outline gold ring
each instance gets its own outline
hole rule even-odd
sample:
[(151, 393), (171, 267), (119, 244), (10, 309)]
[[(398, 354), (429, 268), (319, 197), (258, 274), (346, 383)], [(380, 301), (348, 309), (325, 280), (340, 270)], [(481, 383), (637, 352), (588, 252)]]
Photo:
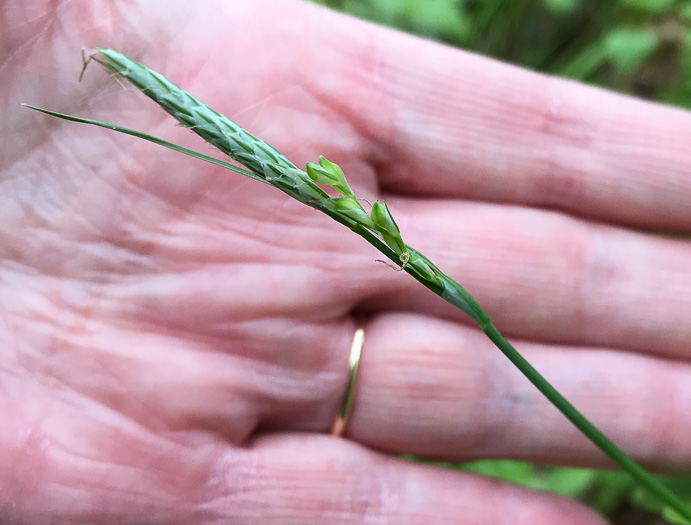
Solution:
[(357, 379), (362, 350), (364, 343), (364, 327), (360, 326), (355, 332), (350, 352), (348, 376), (345, 390), (340, 411), (334, 422), (332, 429), (331, 434), (335, 436), (341, 436), (345, 429), (352, 407)]

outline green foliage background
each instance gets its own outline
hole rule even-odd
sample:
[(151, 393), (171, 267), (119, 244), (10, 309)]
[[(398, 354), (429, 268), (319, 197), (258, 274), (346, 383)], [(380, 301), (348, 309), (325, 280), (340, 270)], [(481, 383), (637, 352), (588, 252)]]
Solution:
[(652, 99), (691, 108), (691, 2), (687, 0), (366, 0), (313, 0), (319, 3), (362, 18), (544, 72), (583, 81)]
[[(546, 73), (573, 79), (641, 97), (691, 109), (691, 0), (312, 0), (312, 1), (358, 17)], [(681, 519), (636, 488), (625, 474), (596, 470), (548, 467), (506, 460), (486, 460), (463, 465), (440, 464), (450, 468), (460, 468), (500, 478), (541, 490), (548, 490), (580, 499), (606, 514), (617, 524), (682, 523)], [(675, 491), (691, 503), (691, 475), (663, 478)], [(646, 515), (641, 509), (661, 514), (669, 521), (661, 521), (660, 516)]]

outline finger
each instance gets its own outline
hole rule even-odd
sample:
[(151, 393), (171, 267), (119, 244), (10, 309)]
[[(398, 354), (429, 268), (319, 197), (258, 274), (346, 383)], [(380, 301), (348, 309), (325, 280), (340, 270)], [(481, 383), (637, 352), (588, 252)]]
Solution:
[(270, 522), (323, 523), (325, 514), (332, 517), (330, 523), (401, 523), (405, 524), (450, 523), (497, 523), (506, 518), (513, 523), (595, 523), (599, 524), (604, 521), (592, 511), (570, 501), (548, 494), (534, 492), (459, 472), (439, 470), (379, 455), (345, 441), (332, 438), (304, 435), (279, 435), (258, 439), (253, 450), (258, 458), (253, 464), (263, 463), (269, 467), (259, 475), (258, 494), (248, 493), (246, 501), (271, 501), (279, 504), (261, 514)]
[[(389, 205), (402, 231), (404, 240), (424, 253), (445, 272), (465, 286), (488, 312), (500, 330), (520, 338), (551, 342), (612, 347), (691, 359), (691, 269), (691, 242), (596, 224), (557, 213), (519, 207), (432, 200), (389, 199)], [(461, 319), (460, 314), (407, 276), (384, 267), (370, 264), (366, 272), (359, 265), (350, 269), (349, 279), (365, 283), (363, 307), (371, 311), (406, 310)]]
[[(408, 314), (389, 314), (374, 317), (367, 325), (358, 385), (347, 432), (349, 438), (377, 449), (454, 460), (493, 457), (504, 457), (549, 463), (596, 466), (611, 465), (605, 455), (575, 429), (479, 331), (452, 323)], [(516, 341), (516, 347), (556, 388), (612, 440), (633, 457), (651, 466), (679, 469), (691, 467), (691, 423), (685, 412), (691, 396), (691, 365), (600, 348), (549, 346)]]
[(551, 494), (536, 492), (464, 473), (440, 470), (379, 455), (342, 439), (304, 434), (278, 435), (255, 440), (248, 448), (230, 448), (208, 436), (166, 438), (139, 432), (130, 428), (99, 430), (85, 426), (80, 444), (89, 448), (60, 450), (60, 439), (41, 455), (53, 468), (40, 473), (38, 482), (30, 492), (10, 484), (13, 505), (2, 506), (11, 522), (32, 523), (48, 517), (53, 521), (101, 523), (226, 523), (307, 524), (338, 523), (427, 524), (436, 523), (493, 524), (508, 520), (513, 523), (603, 524), (604, 520), (582, 505)]
[(531, 72), (400, 33), (374, 27), (336, 15), (324, 14), (309, 32), (313, 41), (319, 43), (306, 65), (299, 62), (296, 74), (317, 98), (333, 106), (372, 143), (360, 152), (379, 168), (381, 186), (390, 193), (452, 197), (552, 207), (588, 217), (646, 227), (691, 230), (688, 203), (691, 199), (691, 154), (685, 138), (691, 133), (690, 113)]

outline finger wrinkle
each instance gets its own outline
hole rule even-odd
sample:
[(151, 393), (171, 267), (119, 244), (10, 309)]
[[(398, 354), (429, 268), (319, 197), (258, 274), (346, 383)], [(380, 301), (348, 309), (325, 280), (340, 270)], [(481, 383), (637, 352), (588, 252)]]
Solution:
[[(204, 518), (204, 512), (193, 511), (193, 502), (203, 498), (202, 486), (209, 468), (221, 444), (210, 436), (203, 440), (196, 439), (196, 447), (180, 445), (135, 426), (106, 417), (87, 420), (87, 425), (70, 435), (69, 431), (59, 432), (51, 452), (54, 467), (49, 478), (35, 497), (25, 501), (24, 509), (31, 509), (32, 515), (44, 511), (53, 518), (78, 523), (111, 522), (116, 523), (139, 521), (144, 515), (149, 523), (169, 523), (186, 516), (185, 522), (197, 522), (193, 517)], [(62, 449), (65, 442), (73, 445), (68, 449)]]
[[(691, 450), (691, 426), (688, 421), (688, 408), (691, 404), (691, 389), (687, 386), (691, 377), (691, 365), (687, 362), (667, 362), (655, 361), (653, 365), (645, 369), (640, 380), (632, 376), (626, 379), (636, 391), (635, 395), (642, 406), (640, 410), (642, 417), (640, 432), (642, 436), (638, 439), (635, 434), (629, 437), (644, 463), (665, 467), (675, 470), (684, 469), (683, 465), (691, 464), (691, 456), (688, 451)], [(656, 430), (652, 434), (652, 439), (648, 438), (651, 428)], [(648, 446), (644, 446), (646, 442), (650, 442)]]
[[(340, 457), (328, 452), (323, 441), (330, 438), (323, 436), (295, 435), (295, 444), (280, 444), (280, 439), (261, 439), (240, 454), (229, 454), (218, 463), (214, 486), (218, 494), (215, 500), (221, 514), (227, 518), (233, 518), (243, 523), (260, 518), (266, 523), (298, 522), (307, 524), (334, 523), (387, 523), (382, 485), (383, 480), (375, 467), (365, 473), (363, 461), (351, 462), (347, 454)], [(316, 448), (308, 446), (315, 439), (320, 445)], [(272, 440), (277, 446), (268, 446)]]
[[(592, 131), (597, 126), (583, 106), (576, 90), (565, 90), (563, 81), (550, 77), (539, 76), (534, 80), (536, 100), (530, 102), (524, 110), (524, 123), (527, 130), (534, 129), (539, 137), (528, 151), (532, 150), (535, 156), (533, 168), (528, 167), (526, 171), (533, 171), (535, 177), (531, 185), (529, 176), (525, 186), (518, 191), (523, 192), (526, 201), (539, 205), (565, 206), (569, 208), (576, 208), (586, 204), (591, 186), (589, 179), (592, 173), (601, 169), (593, 150), (596, 139)], [(507, 112), (512, 118), (516, 118), (515, 112)]]
[(40, 419), (26, 410), (21, 400), (9, 398), (2, 395), (0, 399), (0, 413), (3, 423), (0, 429), (0, 448), (3, 458), (3, 467), (0, 473), (0, 516), (7, 518), (17, 514), (17, 503), (36, 492), (45, 480), (51, 469), (51, 460), (48, 453), (50, 439)]

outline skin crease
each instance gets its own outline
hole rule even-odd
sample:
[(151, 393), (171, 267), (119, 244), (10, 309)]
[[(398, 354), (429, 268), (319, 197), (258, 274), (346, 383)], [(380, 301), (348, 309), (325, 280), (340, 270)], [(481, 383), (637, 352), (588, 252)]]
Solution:
[[(322, 155), (340, 164), (360, 198), (385, 198), (406, 240), (473, 293), (501, 329), (542, 373), (616, 443), (650, 468), (691, 468), (691, 246), (687, 240), (646, 233), (660, 228), (688, 236), (691, 229), (691, 152), (688, 148), (691, 114), (536, 74), (357, 21), (305, 3), (289, 1), (138, 2), (6, 0), (0, 8), (0, 134), (0, 522), (9, 524), (114, 523), (360, 523), (397, 524), (604, 523), (579, 503), (471, 475), (409, 463), (389, 455), (396, 451), (449, 460), (507, 457), (565, 464), (608, 466), (601, 453), (574, 430), (467, 320), (411, 279), (374, 261), (379, 254), (340, 225), (263, 185), (135, 139), (30, 113), (21, 102), (133, 127), (204, 152), (210, 149), (133, 89), (119, 85), (94, 64), (78, 84), (82, 47), (111, 47), (142, 61), (279, 149), (299, 166)], [(356, 313), (367, 313), (364, 353), (352, 416), (343, 439), (327, 435), (343, 393)]]

